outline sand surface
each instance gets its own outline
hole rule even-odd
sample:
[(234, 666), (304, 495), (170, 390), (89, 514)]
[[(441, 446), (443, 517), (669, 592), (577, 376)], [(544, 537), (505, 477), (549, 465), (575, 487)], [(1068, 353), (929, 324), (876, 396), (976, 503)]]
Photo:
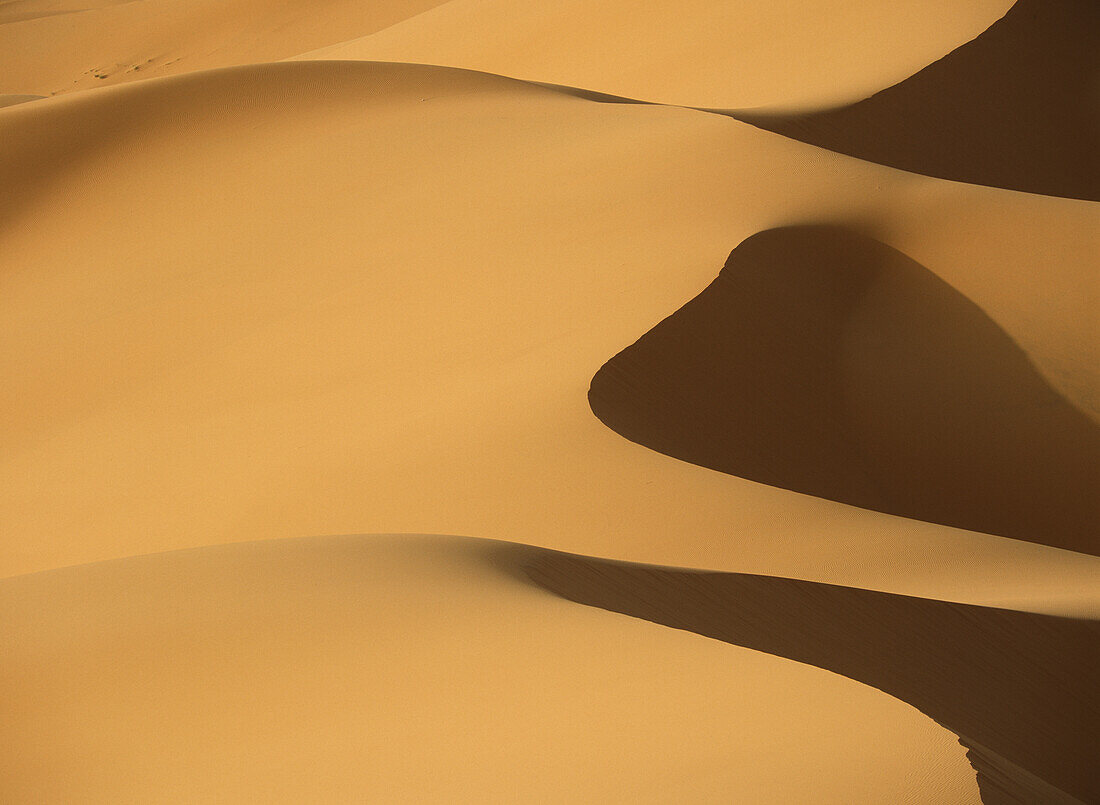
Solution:
[(1093, 770), (1100, 605), (1100, 209), (1095, 157), (1095, 13), (1086, 2), (852, 3), (547, 3), (536, 10), (503, 0), (93, 3), (0, 2), (0, 399), (0, 714), (4, 802), (167, 802), (1090, 802), (1100, 798)]
[(7, 801), (141, 802), (152, 798), (178, 802), (600, 801), (725, 802), (732, 790), (758, 803), (786, 803), (805, 797), (810, 779), (819, 802), (975, 802), (977, 785), (955, 736), (906, 704), (871, 688), (819, 669), (564, 601), (522, 582), (516, 574), (524, 550), (485, 541), (402, 536), (289, 540), (195, 549), (34, 574), (0, 582), (4, 629), (3, 779)]
[(815, 112), (734, 113), (776, 132), (869, 160), (935, 176), (1050, 195), (1100, 200), (1100, 158), (1094, 145), (1100, 140), (1100, 104), (1097, 93), (1100, 58), (1095, 44), (1100, 25), (1100, 6), (1090, 0), (1019, 0), (1006, 15), (978, 37), (900, 83), (853, 104)]
[(0, 93), (31, 93), (51, 96), (108, 85), (211, 68), (277, 60), (380, 30), (438, 5), (442, 0), (183, 0), (82, 0), (78, 4), (61, 0), (5, 0), (0, 3)]
[(850, 0), (688, 0), (678, 3), (631, 3), (620, 0), (550, 0), (526, 8), (508, 0), (453, 0), (372, 34), (305, 53), (302, 58), (385, 60), (449, 65), (679, 105), (711, 107), (822, 106), (852, 101), (898, 82), (981, 33), (1013, 4), (1008, 0), (972, 0), (968, 2), (896, 0), (890, 3)]

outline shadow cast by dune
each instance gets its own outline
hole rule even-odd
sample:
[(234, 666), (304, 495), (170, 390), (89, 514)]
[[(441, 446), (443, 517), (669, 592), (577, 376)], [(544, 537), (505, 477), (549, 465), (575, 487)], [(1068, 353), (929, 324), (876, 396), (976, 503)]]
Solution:
[(783, 114), (747, 110), (727, 112), (738, 119), (797, 140), (874, 162), (930, 176), (1063, 197), (1100, 201), (1100, 46), (1100, 5), (1091, 0), (1021, 0), (982, 35), (902, 82), (852, 105), (818, 112)]
[(1095, 729), (1100, 720), (1100, 695), (1094, 681), (1100, 668), (1100, 622), (943, 602), (811, 582), (757, 575), (678, 570), (538, 550), (527, 558), (523, 572), (530, 581), (568, 600), (643, 619), (826, 669), (879, 689), (910, 704), (960, 736), (976, 769), (984, 803), (1042, 802), (1056, 804), (1100, 801), (1100, 779), (1095, 766)]
[(1051, 389), (1011, 338), (978, 307), (919, 264), (882, 243), (838, 226), (785, 227), (756, 234), (735, 248), (717, 279), (701, 294), (605, 364), (593, 378), (589, 394), (591, 409), (602, 422), (631, 441), (683, 460), (756, 481), (883, 512), (1095, 554), (1100, 508), (1100, 428)]

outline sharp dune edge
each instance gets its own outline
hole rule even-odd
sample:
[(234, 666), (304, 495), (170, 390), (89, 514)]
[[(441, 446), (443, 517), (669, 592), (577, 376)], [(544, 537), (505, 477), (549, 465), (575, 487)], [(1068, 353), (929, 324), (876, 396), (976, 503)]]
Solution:
[[(537, 583), (575, 601), (619, 612), (828, 669), (898, 696), (957, 733), (975, 765), (984, 802), (1095, 802), (1100, 789), (1091, 761), (1095, 753), (1094, 730), (1100, 711), (1095, 679), (1100, 667), (1100, 625), (1095, 621), (1070, 619), (918, 599), (771, 577), (696, 572), (632, 565), (545, 552), (528, 560), (525, 573)], [(773, 620), (776, 612), (784, 613), (780, 623)]]
[(4, 628), (3, 786), (6, 801), (240, 801), (725, 802), (733, 791), (753, 802), (978, 802), (974, 776), (954, 735), (890, 696), (814, 668), (570, 603), (519, 580), (530, 550), (507, 543), (405, 536), (302, 539), (211, 547), (58, 570), (0, 581)]
[(1095, 45), (1100, 27), (1100, 6), (1090, 0), (1020, 0), (989, 30), (908, 79), (849, 106), (820, 112), (786, 115), (733, 113), (764, 128), (839, 152), (933, 176), (1066, 197), (1100, 200), (1100, 104), (1097, 100), (1100, 53)]
[(7, 802), (431, 802), (1088, 803), (1100, 800), (1095, 764), (1100, 660), (1096, 489), (1100, 488), (1100, 214), (1096, 205), (1095, 8), (1082, 0), (865, 3), (551, 1), (533, 9), (500, 0), (90, 2), (77, 9), (52, 0), (8, 0), (0, 9), (0, 413), (0, 800)]
[[(922, 266), (877, 241), (834, 225), (777, 228), (751, 236), (733, 251), (714, 284), (600, 369), (593, 380), (588, 399), (600, 420), (629, 439), (668, 454), (735, 475), (894, 514), (1099, 554), (1100, 425), (1055, 393), (1033, 368), (1024, 352), (979, 309)], [(1028, 456), (1024, 468), (1013, 459)]]
[[(290, 533), (351, 533), (355, 525), (472, 534), (642, 562), (772, 574), (975, 603), (1096, 612), (1091, 593), (1100, 565), (1095, 558), (853, 509), (674, 462), (625, 442), (593, 418), (585, 394), (599, 366), (703, 289), (733, 244), (779, 220), (805, 218), (826, 205), (936, 272), (985, 309), (1071, 402), (1093, 412), (1100, 380), (1091, 374), (1090, 253), (1064, 247), (1088, 239), (1097, 217), (1089, 204), (941, 183), (819, 152), (721, 117), (678, 109), (592, 102), (558, 91), (471, 72), (406, 65), (316, 62), (228, 69), (146, 82), (13, 107), (0, 113), (7, 155), (0, 172), (9, 191), (0, 207), (5, 262), (3, 371), (21, 381), (2, 399), (14, 444), (2, 466), (2, 499), (12, 532), (1, 567), (10, 574), (139, 553)], [(958, 231), (953, 205), (972, 211), (965, 233)], [(1037, 272), (1051, 294), (1029, 294)]]
[(442, 64), (685, 106), (719, 107), (775, 105), (816, 107), (856, 100), (902, 79), (978, 35), (1012, 6), (1010, 0), (977, 0), (970, 2), (896, 0), (888, 4), (856, 0), (736, 0), (687, 0), (681, 3), (630, 3), (619, 0), (590, 3), (583, 0), (551, 0), (523, 9), (505, 0), (452, 0), (414, 17), (364, 37), (303, 54), (298, 58), (349, 59)]
[(692, 0), (690, 7), (655, 2), (643, 8), (617, 0), (596, 4), (559, 0), (528, 8), (504, 2), (423, 0), (213, 0), (118, 2), (94, 0), (74, 9), (50, 0), (13, 0), (0, 7), (0, 91), (52, 95), (198, 70), (291, 58), (327, 58), (443, 64), (675, 103), (703, 106), (750, 105), (781, 100), (813, 104), (856, 98), (899, 80), (976, 35), (1002, 14), (1011, 0), (976, 0), (968, 5), (941, 0), (897, 0), (888, 7), (868, 1), (818, 0), (809, 5), (799, 0)]

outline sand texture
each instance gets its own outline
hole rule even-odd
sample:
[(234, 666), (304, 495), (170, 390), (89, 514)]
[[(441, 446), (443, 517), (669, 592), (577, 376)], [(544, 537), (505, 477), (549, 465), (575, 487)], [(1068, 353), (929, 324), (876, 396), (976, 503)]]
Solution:
[(907, 803), (925, 805), (1100, 802), (1100, 278), (1100, 8), (1088, 0), (600, 2), (485, 0), (92, 0), (0, 0), (0, 767), (0, 803)]

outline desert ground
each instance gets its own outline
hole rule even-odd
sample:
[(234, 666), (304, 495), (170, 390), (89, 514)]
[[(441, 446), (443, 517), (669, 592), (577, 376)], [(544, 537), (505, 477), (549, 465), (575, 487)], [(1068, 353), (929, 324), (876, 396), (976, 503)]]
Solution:
[(1100, 5), (1088, 0), (691, 0), (637, 4), (617, 0), (0, 0), (0, 803), (851, 803), (1088, 805), (1100, 801)]

